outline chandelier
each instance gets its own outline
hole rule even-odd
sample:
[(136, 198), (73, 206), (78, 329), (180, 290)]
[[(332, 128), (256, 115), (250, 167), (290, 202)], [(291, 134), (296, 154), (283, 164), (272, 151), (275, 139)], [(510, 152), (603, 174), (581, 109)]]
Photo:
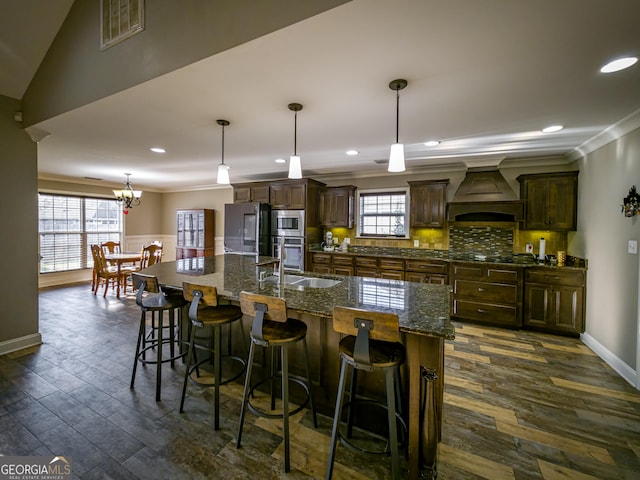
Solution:
[(142, 191), (136, 190), (133, 189), (130, 180), (130, 173), (125, 173), (126, 177), (125, 188), (121, 190), (113, 190), (115, 196), (117, 200), (123, 204), (123, 213), (128, 215), (128, 209), (132, 208), (133, 206), (137, 206), (141, 204), (140, 198), (142, 194)]

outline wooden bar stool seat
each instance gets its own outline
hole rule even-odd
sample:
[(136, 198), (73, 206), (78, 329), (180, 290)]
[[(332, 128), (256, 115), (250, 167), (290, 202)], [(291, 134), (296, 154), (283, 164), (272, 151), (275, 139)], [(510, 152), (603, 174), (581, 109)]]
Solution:
[[(253, 317), (250, 348), (241, 409), (237, 442), (236, 447), (240, 448), (245, 415), (247, 408), (256, 415), (271, 418), (283, 418), (283, 431), (285, 472), (290, 472), (290, 453), (289, 416), (299, 412), (309, 404), (312, 414), (314, 427), (317, 427), (317, 420), (311, 392), (309, 358), (306, 341), (307, 327), (305, 323), (296, 319), (288, 318), (286, 301), (284, 299), (245, 292), (240, 292), (240, 301), (243, 314)], [(271, 361), (271, 375), (251, 386), (252, 368), (256, 347), (271, 347), (280, 348), (281, 358), (281, 373), (276, 373), (274, 367), (275, 359), (273, 354)], [(258, 387), (267, 384), (271, 384), (271, 410), (275, 409), (275, 397), (274, 380), (279, 377), (280, 381), (282, 409), (281, 413), (271, 413), (259, 408), (252, 404), (249, 398)], [(306, 380), (289, 374), (288, 355), (288, 347), (298, 342), (302, 342), (306, 375)], [(302, 387), (306, 394), (305, 400), (296, 408), (289, 410), (289, 382), (294, 382)]]
[[(406, 362), (406, 350), (401, 341), (398, 316), (391, 313), (370, 311), (345, 307), (333, 307), (333, 327), (336, 332), (346, 335), (339, 343), (339, 352), (341, 360), (341, 368), (333, 424), (326, 478), (328, 480), (332, 478), (333, 467), (338, 440), (352, 450), (372, 454), (391, 454), (392, 479), (400, 478), (398, 423), (401, 427), (401, 433), (406, 436), (406, 424), (399, 413), (401, 402), (399, 398), (399, 367)], [(357, 370), (372, 371), (381, 370), (385, 372), (386, 404), (382, 404), (387, 411), (387, 433), (385, 448), (376, 451), (371, 447), (361, 447), (354, 444), (350, 439), (352, 435), (354, 410), (363, 403), (381, 405), (378, 401), (367, 399), (355, 399)], [(347, 367), (351, 367), (352, 379), (348, 404), (344, 404), (344, 399), (347, 371)], [(347, 425), (346, 434), (341, 434), (339, 426), (345, 409), (347, 413)]]
[[(214, 429), (219, 431), (220, 386), (230, 382), (240, 377), (246, 369), (246, 361), (241, 357), (231, 355), (231, 341), (229, 332), (229, 354), (222, 356), (222, 327), (239, 321), (244, 342), (244, 332), (242, 328), (242, 311), (238, 306), (223, 304), (219, 304), (216, 287), (206, 286), (183, 282), (183, 295), (186, 301), (191, 302), (189, 309), (190, 328), (187, 366), (185, 372), (179, 413), (183, 413), (188, 380), (195, 372), (196, 378), (200, 378), (200, 372), (199, 367), (210, 360), (210, 356), (201, 360), (197, 360), (197, 350), (204, 350), (213, 354), (213, 383), (209, 382), (207, 386), (214, 386)], [(209, 347), (198, 343), (199, 338), (195, 332), (211, 326), (213, 333), (213, 346)], [(222, 378), (222, 364), (223, 358), (229, 358), (239, 366), (234, 374), (225, 379)], [(198, 381), (201, 386), (207, 382)]]
[[(180, 327), (182, 316), (182, 309), (187, 303), (181, 295), (165, 295), (160, 286), (155, 276), (133, 272), (132, 277), (134, 288), (137, 288), (136, 302), (141, 309), (141, 317), (132, 373), (130, 388), (134, 388), (135, 377), (138, 363), (156, 365), (156, 402), (161, 400), (161, 376), (162, 364), (169, 362), (174, 368), (174, 361), (186, 355), (180, 349), (176, 352), (175, 346), (176, 342), (181, 342)], [(146, 331), (147, 325), (146, 316), (149, 311), (152, 315), (151, 328), (155, 335), (150, 339)], [(167, 344), (170, 349), (169, 357), (163, 357), (163, 348)], [(146, 355), (152, 349), (156, 350), (155, 358), (147, 359)], [(168, 312), (168, 323), (164, 323), (164, 312)], [(168, 330), (168, 336), (164, 336), (164, 330)], [(175, 312), (177, 312), (178, 320), (176, 324)], [(146, 297), (143, 292), (147, 292)]]

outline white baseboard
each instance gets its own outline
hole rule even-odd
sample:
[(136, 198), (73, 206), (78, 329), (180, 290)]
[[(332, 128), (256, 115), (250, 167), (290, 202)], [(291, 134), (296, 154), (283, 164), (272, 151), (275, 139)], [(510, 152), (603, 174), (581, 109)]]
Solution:
[(0, 355), (3, 355), (26, 348), (33, 346), (42, 344), (42, 339), (40, 333), (36, 333), (13, 339), (8, 340), (0, 343)]
[(606, 363), (635, 388), (637, 388), (637, 377), (638, 373), (595, 339), (587, 333), (583, 333), (580, 337), (581, 341), (592, 350)]

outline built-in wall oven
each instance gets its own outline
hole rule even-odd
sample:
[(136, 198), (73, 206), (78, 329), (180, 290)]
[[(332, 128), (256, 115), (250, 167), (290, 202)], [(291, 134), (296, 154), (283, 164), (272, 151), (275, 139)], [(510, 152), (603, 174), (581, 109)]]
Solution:
[(305, 214), (304, 210), (272, 210), (272, 221), (271, 225), (273, 252), (274, 257), (280, 258), (280, 248), (283, 241), (284, 243), (285, 256), (284, 265), (285, 270), (294, 271), (303, 271), (305, 264)]

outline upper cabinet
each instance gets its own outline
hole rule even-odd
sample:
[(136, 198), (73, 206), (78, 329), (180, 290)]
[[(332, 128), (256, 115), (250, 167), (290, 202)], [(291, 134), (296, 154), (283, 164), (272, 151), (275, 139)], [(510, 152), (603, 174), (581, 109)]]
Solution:
[(577, 229), (577, 207), (578, 171), (556, 173), (520, 175), (517, 179), (520, 183), (520, 199), (526, 201), (526, 215), (524, 225), (524, 229), (534, 230), (573, 231)]
[(271, 184), (270, 193), (269, 197), (272, 209), (306, 209), (306, 183), (296, 183), (284, 182)]
[(354, 203), (356, 186), (342, 186), (340, 187), (332, 187), (324, 189), (320, 194), (320, 203), (319, 207), (320, 225), (331, 228), (343, 227), (346, 228), (352, 228), (354, 223)]
[(234, 203), (239, 203), (258, 202), (269, 203), (270, 199), (270, 188), (268, 183), (249, 183), (243, 184), (233, 185), (234, 191)]
[(449, 180), (409, 181), (410, 189), (410, 227), (414, 228), (418, 227), (427, 228), (440, 228), (444, 226), (446, 215), (446, 190)]

